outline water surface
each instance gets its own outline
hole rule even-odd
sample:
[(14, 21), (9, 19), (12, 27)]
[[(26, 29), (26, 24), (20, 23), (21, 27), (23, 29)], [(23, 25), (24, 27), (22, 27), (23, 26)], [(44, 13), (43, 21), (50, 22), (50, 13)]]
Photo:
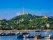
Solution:
[[(42, 39), (30, 38), (17, 38), (17, 36), (0, 36), (0, 40), (53, 40), (53, 39), (43, 39), (42, 37)], [(51, 34), (53, 34), (53, 32), (29, 32), (31, 35), (35, 35), (40, 34), (43, 36)]]

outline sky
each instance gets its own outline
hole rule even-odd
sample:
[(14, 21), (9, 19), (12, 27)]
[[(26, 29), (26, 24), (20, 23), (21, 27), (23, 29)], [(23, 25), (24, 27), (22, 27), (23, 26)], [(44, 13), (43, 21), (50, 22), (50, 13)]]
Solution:
[(49, 16), (53, 16), (53, 0), (0, 0), (0, 18), (6, 19), (10, 19), (23, 13), (23, 7), (24, 9), (24, 13), (28, 13), (33, 14), (40, 16), (44, 16), (45, 15)]

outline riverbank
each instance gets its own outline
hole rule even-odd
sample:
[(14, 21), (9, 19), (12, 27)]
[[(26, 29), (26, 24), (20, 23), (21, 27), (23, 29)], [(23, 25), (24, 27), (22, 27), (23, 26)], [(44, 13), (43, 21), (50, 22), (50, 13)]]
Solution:
[(35, 30), (0, 30), (0, 32), (8, 33), (11, 32), (35, 32)]
[[(35, 32), (37, 30), (0, 30), (0, 32), (8, 33), (11, 32)], [(40, 30), (44, 32), (53, 31), (53, 30)]]

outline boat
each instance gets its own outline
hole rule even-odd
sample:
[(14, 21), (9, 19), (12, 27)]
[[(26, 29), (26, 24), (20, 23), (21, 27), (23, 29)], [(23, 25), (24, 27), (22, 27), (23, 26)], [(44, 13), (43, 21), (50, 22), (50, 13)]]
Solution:
[(49, 39), (53, 39), (53, 35), (51, 33), (50, 35), (43, 37)]
[(6, 36), (14, 36), (16, 34), (13, 32), (9, 32), (11, 33), (7, 33)]
[(21, 32), (16, 32), (15, 35), (19, 35), (20, 33)]
[(38, 34), (34, 36), (34, 38), (39, 39), (41, 38), (41, 34)]
[(41, 32), (41, 30), (37, 30), (34, 32)]
[(18, 35), (17, 34), (17, 38), (29, 38), (30, 36), (30, 34), (28, 33), (23, 33)]
[(1, 31), (0, 36), (5, 36), (7, 34), (3, 32), (2, 33)]

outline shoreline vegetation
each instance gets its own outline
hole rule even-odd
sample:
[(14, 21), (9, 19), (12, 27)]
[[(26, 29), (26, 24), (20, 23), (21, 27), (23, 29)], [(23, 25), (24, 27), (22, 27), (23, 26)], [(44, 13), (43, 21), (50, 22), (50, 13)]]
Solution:
[(27, 13), (29, 14), (22, 14), (15, 17), (9, 20), (4, 19), (0, 19), (0, 30), (15, 30), (13, 29), (19, 30), (23, 30), (24, 32), (25, 28), (27, 30), (34, 30), (38, 29), (41, 30), (45, 30), (50, 29), (48, 30), (53, 30), (53, 17), (49, 17), (45, 15), (46, 16), (38, 16), (34, 15)]
[[(0, 32), (8, 33), (11, 32), (18, 32), (22, 33), (27, 32), (35, 32), (37, 30), (0, 30)], [(39, 32), (46, 32), (53, 31), (53, 30), (42, 30)]]

